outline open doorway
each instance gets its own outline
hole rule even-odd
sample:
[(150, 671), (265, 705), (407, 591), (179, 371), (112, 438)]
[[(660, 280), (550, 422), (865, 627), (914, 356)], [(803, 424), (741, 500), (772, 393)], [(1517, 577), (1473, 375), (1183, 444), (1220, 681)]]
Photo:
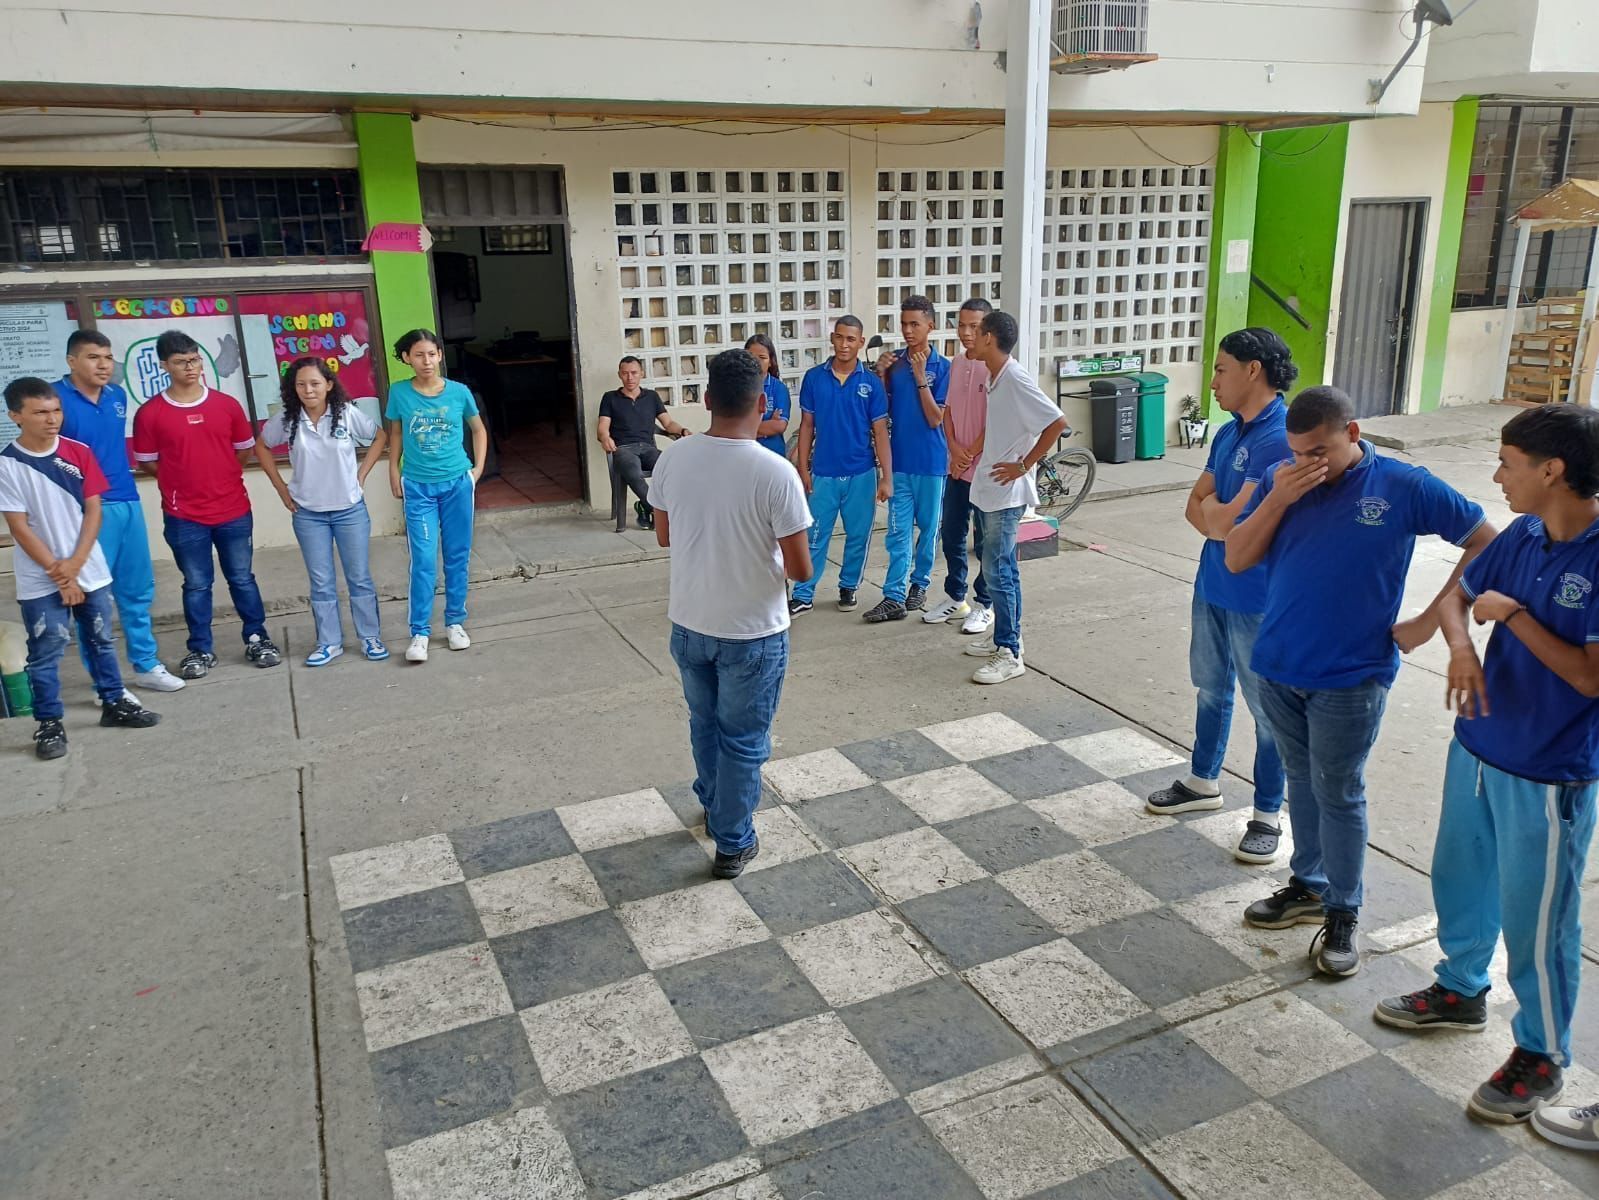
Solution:
[(479, 509), (580, 502), (583, 494), (581, 436), (574, 367), (569, 254), (564, 224), (429, 224), (434, 238), (432, 264), (440, 328), (451, 376), (468, 384), (480, 398), (493, 446), (490, 468), (476, 495)]

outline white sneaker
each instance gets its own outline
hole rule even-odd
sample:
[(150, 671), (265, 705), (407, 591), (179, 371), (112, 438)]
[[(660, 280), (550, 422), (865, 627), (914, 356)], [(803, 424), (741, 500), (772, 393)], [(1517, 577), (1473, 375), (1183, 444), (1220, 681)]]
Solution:
[(965, 616), (970, 612), (970, 607), (966, 601), (947, 598), (938, 605), (922, 612), (921, 617), (922, 622), (933, 624), (942, 623)]
[(150, 671), (132, 673), (131, 681), (150, 690), (160, 692), (173, 692), (185, 688), (185, 681), (169, 672), (164, 665), (157, 663)]
[[(975, 641), (967, 644), (963, 648), (963, 653), (970, 656), (984, 658), (992, 657), (998, 648), (991, 633)], [(1024, 651), (1025, 640), (1018, 638), (1019, 647)]]
[(973, 682), (987, 685), (1001, 683), (1025, 674), (1024, 662), (1007, 648), (999, 648), (991, 655), (986, 663), (975, 671), (972, 677)]
[(427, 662), (429, 653), (429, 638), (426, 634), (413, 636), (405, 653), (406, 661), (414, 663)]
[(994, 617), (992, 608), (973, 604), (962, 625), (961, 632), (965, 634), (979, 634), (986, 633), (991, 629)]
[(136, 706), (142, 707), (138, 697), (130, 690), (124, 688), (122, 695), (122, 699), (131, 703)]
[(446, 630), (448, 646), (453, 651), (465, 650), (471, 646), (471, 640), (462, 624), (450, 624)]

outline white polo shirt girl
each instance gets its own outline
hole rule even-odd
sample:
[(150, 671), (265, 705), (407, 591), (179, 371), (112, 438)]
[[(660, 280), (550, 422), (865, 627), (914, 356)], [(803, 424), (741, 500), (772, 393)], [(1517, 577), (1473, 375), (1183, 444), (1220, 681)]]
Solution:
[[(363, 501), (363, 493), (357, 479), (358, 467), (357, 445), (369, 445), (379, 433), (377, 422), (353, 404), (345, 405), (335, 428), (330, 407), (324, 411), (320, 419), (313, 423), (302, 412), (289, 453), (292, 475), (287, 485), (291, 497), (300, 508), (323, 512), (343, 510)], [(268, 420), (261, 433), (267, 446), (278, 447), (287, 442), (287, 423), (281, 411)]]

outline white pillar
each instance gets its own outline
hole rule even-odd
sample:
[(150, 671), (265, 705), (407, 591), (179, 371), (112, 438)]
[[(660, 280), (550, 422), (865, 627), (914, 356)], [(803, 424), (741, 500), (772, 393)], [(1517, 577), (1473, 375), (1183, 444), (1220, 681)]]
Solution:
[(1499, 385), (1500, 399), (1504, 399), (1505, 383), (1508, 370), (1521, 284), (1530, 242), (1531, 224), (1517, 221), (1517, 238), (1512, 267), (1508, 282), (1504, 326), (1501, 343)]
[(1005, 171), (1001, 306), (1015, 317), (1021, 329), (1015, 357), (1036, 373), (1039, 363), (1040, 310), (1043, 276), (1044, 180), (1048, 135), (1052, 0), (1011, 0), (1007, 7), (1006, 103), (1004, 167)]
[(1582, 312), (1574, 353), (1573, 370), (1565, 400), (1593, 406), (1595, 399), (1594, 383), (1599, 374), (1598, 369), (1585, 378), (1581, 373), (1593, 322), (1599, 302), (1599, 233), (1597, 233), (1591, 251)]

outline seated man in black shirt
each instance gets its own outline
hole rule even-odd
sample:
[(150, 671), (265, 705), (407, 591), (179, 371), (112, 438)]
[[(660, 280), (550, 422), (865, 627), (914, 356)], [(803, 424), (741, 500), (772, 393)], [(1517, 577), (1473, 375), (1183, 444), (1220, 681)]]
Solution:
[(660, 454), (655, 443), (657, 428), (674, 438), (689, 433), (667, 415), (666, 408), (656, 391), (642, 387), (643, 365), (637, 357), (629, 355), (620, 360), (618, 372), (622, 387), (605, 394), (601, 401), (597, 426), (598, 441), (607, 453), (613, 454), (619, 478), (638, 496), (639, 525), (644, 528), (652, 527), (644, 472), (652, 469)]

